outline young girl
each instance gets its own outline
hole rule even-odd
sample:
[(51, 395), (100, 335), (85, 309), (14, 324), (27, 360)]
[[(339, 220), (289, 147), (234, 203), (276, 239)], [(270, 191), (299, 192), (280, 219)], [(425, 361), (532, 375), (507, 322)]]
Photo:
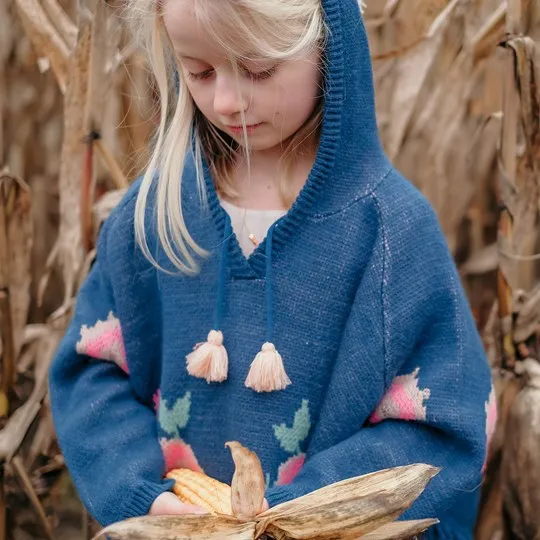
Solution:
[(403, 518), (437, 517), (441, 521), (428, 538), (471, 539), (488, 440), (495, 418), (490, 372), (464, 292), (434, 211), (421, 194), (390, 165), (380, 145), (376, 124), (370, 56), (358, 0), (133, 0), (129, 8), (148, 47), (161, 99), (161, 120), (148, 170), (133, 186), (101, 230), (97, 259), (78, 297), (73, 321), (60, 347), (50, 373), (51, 400), (58, 439), (81, 499), (102, 525), (137, 515), (199, 511), (177, 502), (164, 475), (173, 468), (190, 467), (230, 484), (234, 466), (224, 442), (236, 439), (259, 455), (267, 481), (266, 500), (271, 507), (343, 479), (399, 465), (422, 462), (443, 468)]

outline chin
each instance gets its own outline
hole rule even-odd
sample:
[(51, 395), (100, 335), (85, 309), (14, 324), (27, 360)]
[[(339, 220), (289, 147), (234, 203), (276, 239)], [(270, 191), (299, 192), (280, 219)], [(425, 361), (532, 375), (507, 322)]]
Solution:
[[(277, 147), (281, 147), (283, 142), (283, 141), (287, 139), (263, 137), (251, 136), (249, 137), (250, 145), (250, 150), (259, 152), (263, 151), (267, 151)], [(240, 138), (236, 138), (237, 141), (241, 147), (244, 147), (243, 142)]]

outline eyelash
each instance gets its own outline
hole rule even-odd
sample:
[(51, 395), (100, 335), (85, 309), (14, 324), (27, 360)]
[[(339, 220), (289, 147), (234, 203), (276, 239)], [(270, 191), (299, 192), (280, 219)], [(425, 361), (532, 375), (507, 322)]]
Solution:
[[(260, 81), (269, 79), (277, 70), (277, 66), (276, 66), (264, 71), (256, 73), (250, 71), (246, 69), (243, 70), (249, 77), (256, 81)], [(208, 79), (212, 74), (214, 70), (206, 70), (199, 73), (194, 73), (188, 72), (188, 77), (193, 80), (198, 81), (202, 81)]]

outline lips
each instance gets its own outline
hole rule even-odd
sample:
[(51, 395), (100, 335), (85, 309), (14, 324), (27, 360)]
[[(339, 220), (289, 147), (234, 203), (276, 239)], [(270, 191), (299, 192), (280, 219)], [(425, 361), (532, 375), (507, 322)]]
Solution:
[[(239, 126), (227, 126), (227, 129), (236, 134), (240, 134), (244, 131), (241, 125)], [(246, 129), (247, 133), (251, 133), (252, 132), (260, 126), (263, 124), (262, 123), (260, 123), (256, 124), (246, 125)]]

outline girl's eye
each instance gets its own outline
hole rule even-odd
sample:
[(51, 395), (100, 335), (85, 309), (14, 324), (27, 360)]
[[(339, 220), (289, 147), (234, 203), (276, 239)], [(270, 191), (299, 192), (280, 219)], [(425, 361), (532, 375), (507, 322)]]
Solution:
[(276, 72), (277, 70), (277, 66), (273, 66), (273, 67), (267, 70), (262, 71), (258, 72), (254, 72), (244, 68), (244, 70), (247, 75), (247, 76), (256, 81), (260, 81), (268, 79), (273, 76)]
[(188, 77), (193, 80), (203, 80), (208, 79), (213, 73), (213, 69), (209, 69), (198, 73), (194, 73), (188, 72)]
[[(260, 81), (268, 79), (277, 72), (277, 65), (267, 70), (256, 72), (251, 71), (246, 68), (242, 68), (246, 76), (256, 81)], [(188, 72), (187, 74), (190, 79), (197, 81), (207, 80), (213, 75), (214, 71), (213, 69), (210, 69), (197, 73)]]

